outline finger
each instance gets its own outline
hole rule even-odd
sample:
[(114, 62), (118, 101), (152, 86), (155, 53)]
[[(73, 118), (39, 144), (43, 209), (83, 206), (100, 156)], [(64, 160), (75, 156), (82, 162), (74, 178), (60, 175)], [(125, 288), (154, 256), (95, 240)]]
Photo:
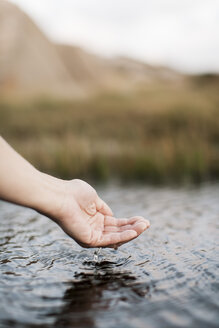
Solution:
[(87, 214), (91, 216), (94, 216), (96, 213), (97, 212), (95, 203), (94, 202), (86, 204), (86, 207), (84, 208)]
[(121, 243), (123, 243), (127, 242), (131, 240), (137, 236), (137, 232), (133, 230), (125, 230), (127, 231), (119, 232), (109, 232), (103, 233), (102, 237), (99, 243), (98, 244), (99, 247), (105, 247)]
[(104, 228), (104, 232), (121, 232), (127, 230), (133, 230), (133, 225), (125, 225), (121, 226), (105, 226)]
[[(136, 237), (132, 238), (133, 239), (137, 238), (137, 237), (147, 229), (150, 227), (150, 222), (148, 220), (142, 219), (144, 220), (140, 220), (133, 225), (131, 225), (131, 229), (135, 230), (137, 234)], [(116, 245), (113, 245), (117, 248), (124, 244), (124, 242), (122, 242)], [(120, 228), (121, 229), (125, 228), (124, 227), (124, 226)]]
[(117, 218), (110, 216), (106, 216), (105, 218), (104, 225), (107, 226), (118, 226), (118, 227), (123, 225), (127, 225), (129, 223), (129, 219), (123, 218)]
[(144, 230), (150, 227), (150, 223), (149, 220), (146, 219), (141, 216), (136, 216), (129, 219), (129, 224), (132, 224), (132, 228), (133, 230), (134, 226), (139, 225), (139, 227), (141, 226)]
[(149, 224), (148, 220), (143, 220), (145, 221), (136, 222), (133, 224), (124, 225), (120, 226), (105, 226), (104, 228), (104, 232), (120, 232), (128, 230), (135, 230), (139, 236), (139, 234), (140, 234), (148, 228), (149, 228), (150, 224)]
[(113, 214), (113, 213), (109, 206), (99, 197), (98, 197), (96, 202), (96, 206), (97, 210), (101, 212), (101, 213), (105, 215), (112, 216)]
[(117, 218), (110, 216), (111, 217), (107, 216), (105, 218), (104, 225), (107, 226), (121, 226), (129, 224), (135, 224), (137, 222), (145, 222), (149, 225), (150, 225), (149, 221), (144, 219), (143, 217), (137, 216), (129, 218)]
[(120, 232), (120, 228), (116, 226), (104, 226), (104, 232)]
[(136, 222), (133, 226), (132, 224), (132, 229), (136, 231), (138, 235), (139, 235), (144, 232), (147, 228), (149, 228), (150, 225), (148, 221), (145, 220), (143, 221)]

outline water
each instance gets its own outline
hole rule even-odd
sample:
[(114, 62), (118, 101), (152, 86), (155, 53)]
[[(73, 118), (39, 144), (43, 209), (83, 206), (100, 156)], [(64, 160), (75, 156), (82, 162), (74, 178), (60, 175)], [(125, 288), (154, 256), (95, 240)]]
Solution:
[(82, 249), (61, 231), (57, 225), (34, 211), (3, 202), (0, 203), (0, 327), (66, 327), (106, 327), (126, 328), (133, 327), (195, 327), (199, 328), (219, 327), (219, 261), (218, 244), (219, 202), (219, 185), (207, 185), (197, 189), (182, 189), (139, 187), (124, 187), (114, 186), (99, 190), (101, 195), (112, 207), (115, 213), (122, 217), (138, 214), (150, 219), (152, 227), (136, 240), (116, 250), (111, 249), (93, 250)]

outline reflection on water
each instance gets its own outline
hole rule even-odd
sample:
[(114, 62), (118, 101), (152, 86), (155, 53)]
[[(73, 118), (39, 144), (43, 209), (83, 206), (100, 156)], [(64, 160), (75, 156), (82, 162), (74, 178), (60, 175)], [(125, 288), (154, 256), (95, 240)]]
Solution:
[(219, 315), (218, 233), (219, 213), (219, 185), (212, 185), (196, 189), (180, 189), (141, 187), (121, 187), (115, 186), (99, 190), (100, 194), (112, 207), (114, 212), (122, 217), (137, 214), (143, 215), (151, 220), (151, 229), (131, 243), (123, 246), (118, 250), (103, 249), (98, 252), (81, 248), (61, 231), (53, 222), (33, 211), (4, 202), (0, 202), (0, 301), (0, 327), (128, 327), (218, 327)]

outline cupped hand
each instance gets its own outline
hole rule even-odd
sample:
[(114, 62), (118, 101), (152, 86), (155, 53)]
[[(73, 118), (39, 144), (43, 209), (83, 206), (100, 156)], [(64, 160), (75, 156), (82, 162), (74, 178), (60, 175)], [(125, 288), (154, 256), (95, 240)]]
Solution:
[(77, 180), (65, 181), (65, 185), (64, 192), (61, 197), (61, 203), (59, 199), (53, 201), (60, 205), (52, 217), (70, 237), (71, 237), (79, 244), (84, 247), (112, 247), (116, 248), (124, 243), (128, 242), (138, 236), (150, 226), (149, 221), (144, 219), (143, 217), (137, 216), (130, 218), (115, 218), (110, 208), (97, 194), (94, 188), (82, 180)]

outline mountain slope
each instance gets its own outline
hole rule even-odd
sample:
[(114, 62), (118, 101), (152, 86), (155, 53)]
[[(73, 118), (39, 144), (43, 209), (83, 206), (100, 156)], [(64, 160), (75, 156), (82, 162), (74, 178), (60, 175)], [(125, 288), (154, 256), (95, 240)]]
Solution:
[(88, 95), (108, 91), (129, 92), (140, 86), (156, 83), (174, 83), (182, 80), (182, 76), (178, 73), (164, 67), (155, 67), (139, 61), (124, 57), (106, 58), (92, 54), (75, 46), (54, 44), (47, 38), (25, 13), (16, 6), (5, 0), (0, 0), (0, 93), (5, 95), (16, 94), (28, 96), (45, 94), (49, 94), (53, 96), (72, 97)]
[(105, 58), (89, 53), (84, 50), (74, 46), (58, 44), (56, 48), (69, 73), (75, 81), (82, 86), (94, 90), (118, 90), (123, 91), (131, 89), (143, 84), (148, 84), (160, 82), (166, 82), (170, 83), (178, 81), (182, 79), (182, 76), (178, 73), (170, 69), (163, 67), (156, 67), (137, 60), (125, 57)]
[(78, 86), (69, 74), (58, 55), (55, 47), (44, 35), (30, 19), (27, 15), (22, 12), (19, 8), (6, 1), (0, 0), (0, 87), (5, 92), (38, 93), (42, 92), (47, 93), (62, 92), (67, 92), (77, 93), (79, 90)]

